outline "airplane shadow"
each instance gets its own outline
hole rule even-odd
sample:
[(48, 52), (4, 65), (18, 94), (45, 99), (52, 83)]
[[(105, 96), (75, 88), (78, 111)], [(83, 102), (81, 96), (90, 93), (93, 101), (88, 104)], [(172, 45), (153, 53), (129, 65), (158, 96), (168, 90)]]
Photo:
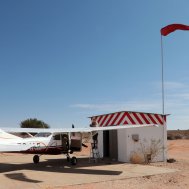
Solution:
[(22, 173), (7, 173), (9, 174), (5, 174), (5, 175), (7, 178), (20, 181), (34, 183), (39, 183), (43, 181), (41, 181), (30, 179), (27, 177)]
[(119, 171), (113, 170), (106, 170), (104, 167), (104, 170), (95, 168), (94, 170), (93, 167), (96, 166), (100, 166), (110, 164), (110, 162), (90, 163), (88, 158), (78, 158), (78, 164), (75, 166), (72, 165), (64, 159), (48, 159), (37, 164), (31, 163), (16, 164), (0, 163), (0, 173), (4, 173), (5, 176), (10, 179), (22, 181), (27, 182), (29, 182), (38, 183), (43, 181), (33, 180), (28, 178), (22, 173), (9, 173), (7, 172), (17, 171), (28, 170), (37, 171), (54, 172), (58, 173), (79, 174), (100, 175), (119, 175), (123, 172)]

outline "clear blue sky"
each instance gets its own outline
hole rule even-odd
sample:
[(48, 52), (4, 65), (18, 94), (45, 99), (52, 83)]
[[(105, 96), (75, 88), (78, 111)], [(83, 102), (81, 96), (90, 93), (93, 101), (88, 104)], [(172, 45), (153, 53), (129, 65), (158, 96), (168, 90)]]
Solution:
[[(161, 92), (161, 65), (160, 42), (160, 29), (168, 24), (177, 23), (189, 25), (189, 0), (160, 0), (156, 1), (148, 0), (141, 1), (137, 0), (56, 0), (34, 0), (30, 1), (22, 0), (0, 0), (0, 127), (18, 127), (21, 121), (28, 118), (38, 118), (48, 123), (52, 127), (71, 127), (72, 123), (79, 127), (86, 127), (89, 123), (87, 116), (124, 110), (129, 110), (162, 113)], [(168, 124), (168, 129), (189, 129), (189, 31), (177, 31), (163, 38), (165, 65), (165, 112), (170, 114)]]

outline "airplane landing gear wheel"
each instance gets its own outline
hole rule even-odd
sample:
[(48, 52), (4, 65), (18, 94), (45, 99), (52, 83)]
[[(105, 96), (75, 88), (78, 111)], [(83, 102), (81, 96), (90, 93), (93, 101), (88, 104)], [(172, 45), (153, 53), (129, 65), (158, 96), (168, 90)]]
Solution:
[(74, 155), (71, 159), (71, 163), (72, 165), (76, 165), (77, 163), (77, 159)]
[(33, 161), (35, 164), (39, 163), (39, 156), (38, 155), (34, 155), (33, 160)]

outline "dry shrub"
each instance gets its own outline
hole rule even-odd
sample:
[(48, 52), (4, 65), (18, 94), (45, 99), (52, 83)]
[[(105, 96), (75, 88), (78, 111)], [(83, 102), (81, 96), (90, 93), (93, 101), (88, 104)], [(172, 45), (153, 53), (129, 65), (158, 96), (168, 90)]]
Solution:
[(170, 136), (168, 137), (174, 140), (177, 139), (183, 139), (188, 138), (189, 140), (189, 129), (187, 130), (181, 130), (177, 129), (179, 130), (168, 130), (167, 132), (167, 136)]
[(176, 135), (175, 138), (176, 139), (183, 139), (184, 137), (180, 135)]
[(184, 139), (189, 139), (189, 136), (185, 136)]
[(171, 136), (167, 136), (167, 140), (174, 140), (176, 138), (174, 136), (170, 135)]
[(144, 163), (144, 159), (142, 154), (137, 153), (133, 153), (130, 158), (130, 162), (134, 164), (143, 164)]

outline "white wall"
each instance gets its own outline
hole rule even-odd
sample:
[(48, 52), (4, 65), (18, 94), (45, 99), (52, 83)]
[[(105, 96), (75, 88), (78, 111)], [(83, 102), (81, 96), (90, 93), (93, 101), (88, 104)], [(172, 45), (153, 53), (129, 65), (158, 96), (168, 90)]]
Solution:
[(101, 157), (103, 157), (103, 131), (98, 131), (98, 148), (100, 156)]
[[(132, 128), (121, 129), (117, 131), (118, 155), (118, 161), (125, 162), (130, 162), (130, 158), (133, 153), (136, 152), (140, 152), (141, 150), (141, 144), (145, 145), (146, 147), (150, 146), (151, 142), (151, 140), (155, 140), (156, 141), (160, 140), (160, 144), (159, 147), (162, 147), (158, 155), (154, 160), (155, 161), (166, 161), (167, 157), (166, 150), (167, 136), (166, 131), (166, 127), (164, 126), (154, 127), (148, 126), (150, 127)], [(103, 131), (100, 131), (98, 137), (98, 145), (99, 152), (101, 157), (103, 157)], [(139, 141), (137, 142), (133, 141), (132, 136), (134, 134), (138, 134), (139, 136)]]
[[(145, 150), (147, 150), (151, 145), (152, 140), (155, 140), (155, 143), (158, 143), (159, 152), (157, 157), (155, 157), (153, 161), (164, 161), (167, 159), (166, 154), (166, 148), (165, 150), (166, 144), (166, 137), (164, 132), (164, 128), (166, 131), (166, 128), (162, 126), (158, 126), (160, 127), (150, 127), (132, 128), (128, 128), (123, 130), (119, 130), (118, 133), (118, 160), (124, 162), (130, 162), (130, 159), (133, 153), (141, 153), (142, 155), (142, 150), (145, 146)], [(132, 139), (132, 135), (134, 134), (138, 134), (139, 136), (139, 140), (140, 141), (136, 142)], [(159, 143), (157, 142), (160, 141)]]
[(118, 161), (124, 162), (128, 162), (127, 155), (127, 147), (128, 149), (127, 140), (127, 127), (126, 129), (122, 129), (118, 130), (117, 134), (118, 144)]

